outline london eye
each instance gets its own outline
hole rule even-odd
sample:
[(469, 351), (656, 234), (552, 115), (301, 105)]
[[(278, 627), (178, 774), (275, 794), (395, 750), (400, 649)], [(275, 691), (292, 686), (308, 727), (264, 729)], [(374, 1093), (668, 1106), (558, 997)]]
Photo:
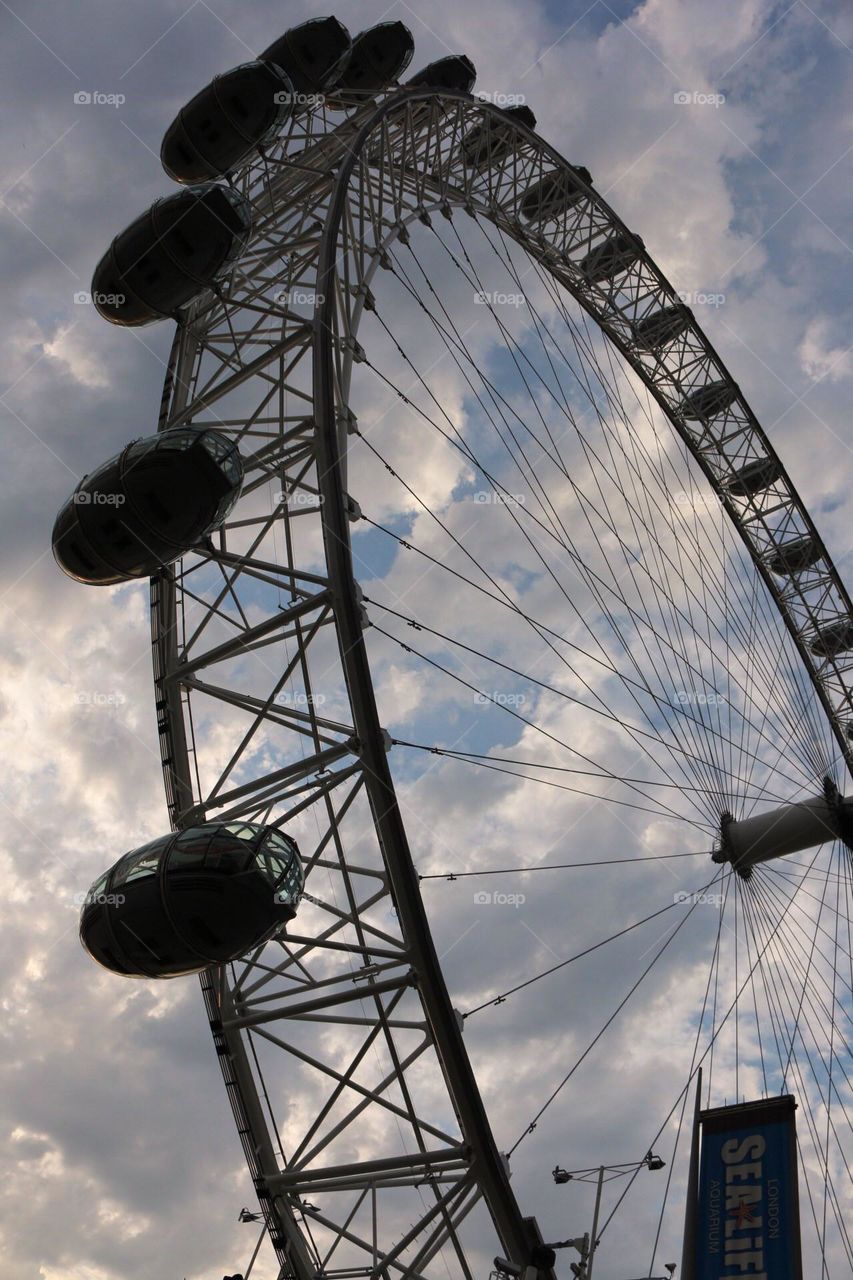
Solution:
[[(610, 1265), (656, 1276), (680, 1249), (694, 1091), (704, 1106), (796, 1095), (804, 1259), (814, 1275), (847, 1274), (852, 1266), (851, 921), (853, 606), (820, 533), (742, 391), (680, 295), (595, 186), (592, 156), (564, 157), (537, 133), (533, 107), (477, 97), (474, 58), (453, 54), (406, 78), (415, 43), (401, 22), (382, 23), (354, 37), (332, 17), (302, 24), (201, 90), (165, 130), (161, 160), (174, 189), (118, 233), (94, 271), (92, 298), (107, 322), (176, 327), (159, 415), (148, 436), (92, 467), (57, 516), (53, 547), (60, 568), (88, 586), (149, 580), (153, 687), (167, 807), (161, 839), (119, 851), (93, 884), (81, 916), (82, 943), (119, 980), (199, 977), (213, 1045), (279, 1275), (290, 1280), (485, 1278), (497, 1257), (542, 1280), (569, 1273), (569, 1258), (537, 1207), (542, 1139), (559, 1131), (565, 1161), (587, 1173), (624, 1164), (591, 1235), (597, 1277)], [(602, 1094), (622, 1099), (631, 1149), (605, 1159), (574, 1135), (596, 1129)], [(649, 1107), (650, 1071), (631, 1052), (638, 1039), (658, 1038), (671, 1107)]]

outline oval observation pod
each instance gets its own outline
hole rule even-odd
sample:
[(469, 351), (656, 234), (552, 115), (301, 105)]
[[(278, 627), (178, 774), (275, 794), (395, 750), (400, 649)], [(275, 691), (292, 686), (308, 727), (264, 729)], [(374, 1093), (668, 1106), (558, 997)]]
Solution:
[(809, 645), (809, 649), (815, 656), (824, 657), (834, 657), (853, 648), (853, 619), (845, 616), (837, 619), (821, 629)]
[(407, 81), (407, 88), (426, 87), (438, 90), (450, 90), (471, 93), (476, 79), (476, 70), (471, 60), (465, 55), (458, 54), (445, 57), (430, 63)]
[(740, 498), (753, 497), (769, 487), (779, 479), (782, 473), (778, 459), (770, 457), (760, 458), (748, 463), (736, 473), (734, 477), (728, 481), (727, 488), (730, 495)]
[(823, 553), (816, 539), (808, 535), (801, 538), (791, 540), (779, 546), (765, 558), (765, 564), (777, 576), (789, 576), (814, 566), (821, 558)]
[[(461, 148), (465, 163), (476, 168), (483, 168), (490, 164), (499, 162), (515, 148), (519, 136), (511, 125), (489, 115), (483, 122), (469, 130), (462, 139)], [(521, 123), (531, 129), (535, 129), (536, 117), (530, 108), (525, 105), (509, 107), (500, 113), (514, 123)]]
[(298, 101), (301, 95), (320, 95), (334, 86), (348, 63), (352, 49), (352, 42), (348, 29), (336, 18), (331, 16), (312, 19), (288, 30), (259, 55), (262, 60), (271, 62), (284, 71), (291, 81), (297, 96), (295, 105), (309, 105)]
[(619, 232), (594, 248), (580, 263), (580, 269), (589, 283), (601, 283), (607, 280), (611, 280), (624, 273), (637, 261), (644, 247), (644, 243), (639, 236)]
[(572, 174), (590, 187), (593, 181), (592, 176), (584, 166), (575, 166), (571, 173), (561, 170), (556, 170), (529, 187), (525, 192), (520, 205), (521, 216), (527, 221), (541, 223), (551, 220), (581, 201), (586, 194), (574, 178)]
[(652, 313), (635, 322), (633, 326), (633, 332), (637, 342), (650, 350), (657, 350), (667, 345), (681, 335), (690, 325), (692, 318), (690, 310), (682, 304), (676, 304)]
[(199, 543), (224, 521), (237, 499), (244, 476), (238, 447), (217, 430), (182, 426), (134, 442), (85, 478), (60, 510), (52, 534), (53, 554), (60, 568), (71, 578), (92, 585), (109, 585), (153, 575)]
[(213, 183), (190, 187), (157, 201), (115, 238), (95, 270), (92, 282), (92, 299), (101, 315), (112, 323), (128, 326), (144, 325), (160, 318), (177, 317), (180, 309), (216, 282), (245, 248), (251, 229), (251, 207), (246, 199), (230, 188)]
[(739, 396), (738, 386), (724, 379), (704, 385), (686, 396), (680, 408), (680, 413), (683, 418), (689, 420), (700, 420), (711, 419), (727, 411)]
[(240, 65), (217, 77), (186, 104), (166, 131), (160, 151), (162, 166), (170, 178), (181, 183), (201, 183), (230, 173), (249, 155), (281, 130), (293, 109), (293, 85), (285, 73), (272, 63), (258, 60)]
[(81, 914), (80, 935), (83, 946), (98, 963), (114, 972), (131, 977), (167, 978), (198, 972), (212, 965), (230, 962), (266, 941), (295, 915), (304, 885), (304, 875), (297, 844), (275, 828), (247, 822), (199, 825), (178, 833), (173, 832), (125, 855), (87, 892)]
[(353, 94), (363, 97), (373, 96), (399, 79), (410, 63), (414, 52), (414, 39), (410, 30), (400, 20), (380, 23), (359, 33), (352, 42), (352, 53), (335, 87), (335, 94)]

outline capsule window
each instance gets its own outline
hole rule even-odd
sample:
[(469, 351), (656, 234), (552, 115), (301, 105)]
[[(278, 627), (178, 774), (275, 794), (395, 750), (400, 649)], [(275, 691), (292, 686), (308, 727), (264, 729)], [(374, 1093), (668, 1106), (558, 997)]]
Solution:
[(109, 873), (105, 873), (93, 883), (87, 895), (88, 902), (94, 902), (106, 893), (106, 887)]
[(156, 874), (158, 869), (161, 855), (171, 837), (157, 839), (126, 855), (114, 869), (111, 888), (116, 888), (124, 884)]
[(235, 822), (227, 824), (222, 829), (241, 840), (250, 841), (254, 840), (258, 832), (258, 828), (252, 824), (240, 823)]
[(197, 867), (202, 864), (213, 837), (209, 827), (187, 828), (178, 836), (173, 845), (169, 858), (169, 867)]
[(295, 860), (284, 872), (277, 884), (279, 896), (285, 900), (292, 903), (299, 897), (303, 884), (302, 868)]
[(211, 842), (206, 855), (204, 865), (206, 870), (213, 869), (223, 870), (229, 868), (236, 871), (243, 871), (253, 860), (253, 852), (250, 846), (242, 842), (225, 842), (220, 834)]

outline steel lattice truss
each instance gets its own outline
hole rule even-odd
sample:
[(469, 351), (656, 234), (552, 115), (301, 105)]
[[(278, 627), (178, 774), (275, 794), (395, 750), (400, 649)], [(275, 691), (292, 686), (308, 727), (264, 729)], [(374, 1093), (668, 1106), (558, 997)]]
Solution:
[[(346, 443), (360, 429), (350, 407), (350, 383), (364, 354), (358, 343), (359, 320), (373, 305), (371, 282), (418, 220), (485, 218), (517, 242), (581, 303), (645, 382), (691, 450), (734, 521), (796, 640), (848, 761), (853, 665), (850, 648), (818, 655), (811, 647), (829, 626), (853, 627), (850, 601), (802, 504), (742, 396), (705, 421), (684, 413), (697, 390), (731, 378), (695, 323), (657, 349), (639, 341), (637, 323), (678, 302), (676, 293), (637, 244), (623, 273), (595, 284), (589, 256), (627, 229), (577, 173), (535, 135), (472, 97), (401, 91), (331, 127), (321, 111), (305, 114), (287, 137), (235, 179), (257, 214), (251, 245), (221, 293), (196, 302), (176, 332), (159, 427), (213, 424), (239, 442), (247, 476), (241, 499), (215, 540), (151, 582), (156, 708), (172, 825), (238, 817), (282, 823), (298, 840), (306, 863), (308, 897), (291, 932), (231, 969), (207, 972), (202, 983), (215, 1044), (249, 1165), (285, 1277), (474, 1275), (471, 1258), (490, 1241), (513, 1258), (528, 1256), (534, 1228), (523, 1220), (488, 1125), (427, 928), (386, 757), (389, 741), (378, 721), (362, 635), (367, 619), (353, 575), (346, 528), (360, 513), (346, 490)], [(817, 540), (815, 562), (781, 580), (767, 566), (779, 549), (801, 539)], [(749, 464), (764, 463), (775, 477), (767, 487), (739, 497), (735, 480)], [(491, 162), (467, 164), (462, 139), (478, 126)], [(555, 200), (540, 183), (554, 172), (577, 199)], [(287, 1083), (287, 1114), (280, 1113), (283, 1081)]]

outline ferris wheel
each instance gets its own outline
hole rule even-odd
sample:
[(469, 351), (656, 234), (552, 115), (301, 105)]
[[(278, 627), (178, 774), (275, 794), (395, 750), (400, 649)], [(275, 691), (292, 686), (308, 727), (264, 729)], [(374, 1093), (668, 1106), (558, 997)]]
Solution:
[[(93, 300), (107, 320), (126, 325), (177, 320), (157, 430), (86, 476), (57, 517), (53, 547), (62, 569), (84, 582), (107, 585), (150, 577), (154, 693), (171, 833), (124, 856), (91, 888), (80, 932), (93, 957), (120, 974), (158, 979), (198, 971), (223, 1080), (282, 1278), (484, 1277), (495, 1254), (543, 1279), (560, 1271), (518, 1166), (566, 1105), (589, 1114), (629, 1068), (639, 1027), (660, 1022), (679, 1087), (660, 1115), (645, 1104), (643, 1064), (623, 1091), (640, 1111), (637, 1148), (667, 1147), (664, 1200), (642, 1210), (632, 1249), (652, 1273), (663, 1242), (674, 1238), (672, 1164), (687, 1152), (682, 1120), (701, 1067), (708, 1100), (797, 1093), (806, 1256), (827, 1275), (853, 1266), (851, 811), (843, 780), (853, 761), (853, 608), (820, 535), (750, 407), (685, 303), (580, 167), (538, 137), (531, 108), (474, 97), (475, 67), (461, 54), (435, 62), (400, 87), (414, 44), (402, 23), (383, 23), (354, 38), (331, 17), (301, 25), (197, 94), (165, 133), (162, 164), (180, 186), (119, 234), (94, 273)], [(486, 1018), (500, 1019), (504, 1072), (475, 1071), (466, 1046)], [(602, 1256), (643, 1184), (632, 1175), (596, 1233)], [(534, 883), (549, 885), (522, 951), (513, 911)]]

